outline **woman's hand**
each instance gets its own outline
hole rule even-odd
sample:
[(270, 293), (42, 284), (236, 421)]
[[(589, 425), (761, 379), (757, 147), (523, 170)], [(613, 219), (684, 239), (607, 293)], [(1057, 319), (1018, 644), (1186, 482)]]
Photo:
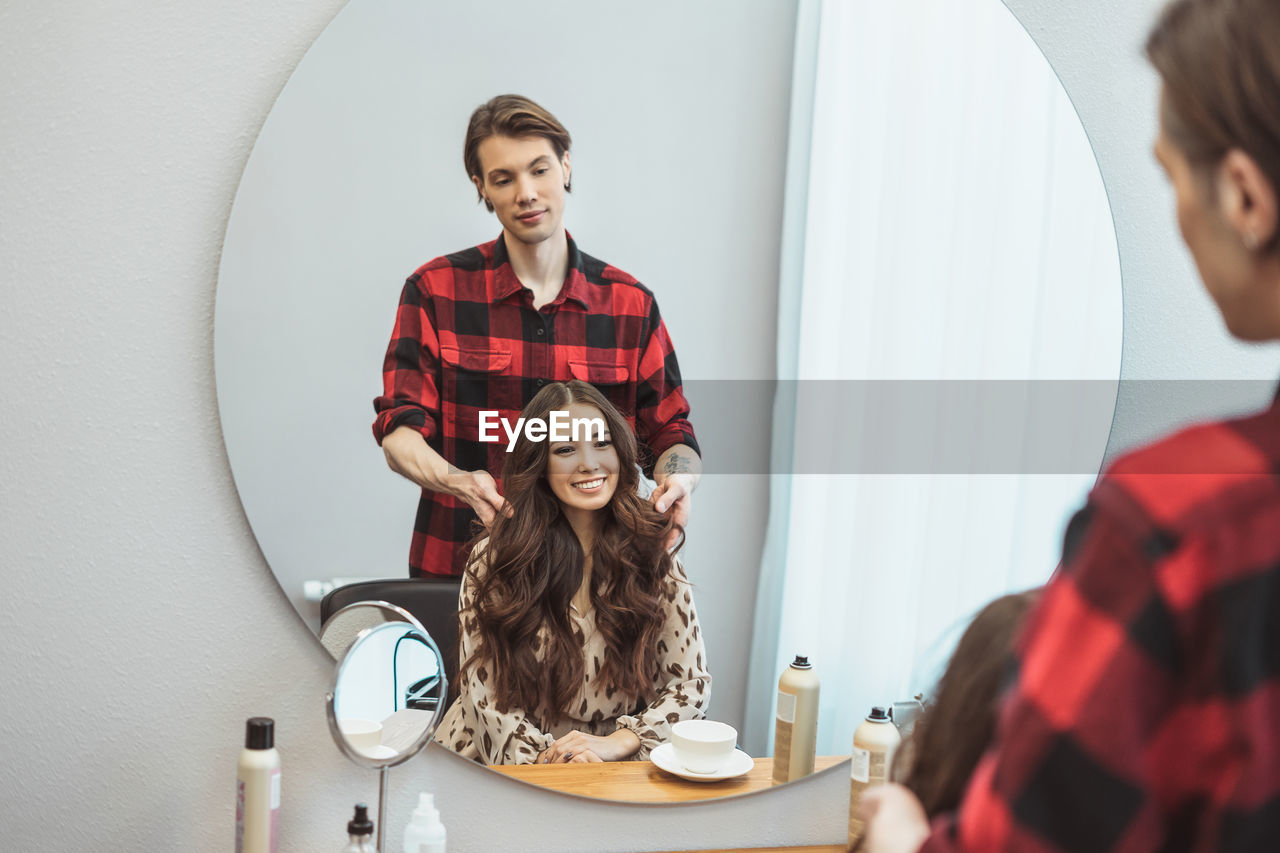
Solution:
[(872, 787), (866, 792), (860, 803), (860, 813), (866, 824), (866, 833), (861, 850), (867, 853), (915, 853), (929, 836), (929, 826), (926, 814), (919, 800), (906, 788), (898, 783)]
[(571, 732), (558, 739), (539, 756), (538, 763), (582, 763), (594, 761), (612, 761), (625, 760), (635, 754), (640, 748), (640, 739), (628, 729), (619, 729), (609, 736), (601, 737), (577, 731)]
[[(586, 749), (581, 752), (576, 753), (572, 753), (570, 757), (565, 760), (557, 763), (604, 763), (602, 759), (589, 749)], [(538, 763), (542, 763), (541, 756)]]

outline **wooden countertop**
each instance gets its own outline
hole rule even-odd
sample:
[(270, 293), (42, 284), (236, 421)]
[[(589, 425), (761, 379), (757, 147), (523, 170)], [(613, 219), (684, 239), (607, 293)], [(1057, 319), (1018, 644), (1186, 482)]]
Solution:
[[(647, 803), (674, 803), (710, 799), (772, 788), (773, 758), (755, 758), (752, 771), (734, 779), (711, 782), (688, 781), (661, 771), (651, 761), (629, 761), (583, 764), (529, 765), (490, 765), (491, 769), (514, 778), (559, 791), (584, 796)], [(838, 844), (785, 847), (764, 847), (685, 851), (681, 853), (845, 853), (846, 844)], [(820, 756), (815, 759), (815, 772), (826, 769), (846, 760), (848, 756)]]
[[(649, 761), (626, 761), (582, 764), (490, 765), (491, 770), (549, 789), (590, 797), (646, 803), (674, 803), (716, 798), (762, 790), (772, 787), (773, 758), (755, 758), (753, 769), (741, 777), (713, 782), (698, 782), (685, 780), (662, 771)], [(815, 773), (846, 760), (848, 756), (820, 756), (815, 761)], [(795, 849), (827, 850), (820, 847)]]

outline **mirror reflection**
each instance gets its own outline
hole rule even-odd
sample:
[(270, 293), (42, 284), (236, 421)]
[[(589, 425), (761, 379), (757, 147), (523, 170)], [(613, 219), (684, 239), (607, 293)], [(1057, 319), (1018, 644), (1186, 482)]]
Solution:
[(419, 626), (399, 617), (408, 615), (379, 602), (347, 607), (325, 623), (320, 640), (340, 662), (328, 710), (335, 733), (346, 754), (367, 759), (376, 766), (396, 763), (418, 752), (433, 732), (446, 700), (446, 683), (438, 651), (429, 636)]
[(462, 585), (459, 697), (443, 719), (438, 740), (461, 755), (485, 764), (595, 763), (648, 758), (652, 751), (670, 740), (673, 723), (705, 717), (712, 682), (690, 582), (667, 543), (680, 544), (680, 527), (638, 494), (637, 440), (621, 414), (592, 384), (578, 380), (548, 383), (521, 412), (523, 419), (548, 421), (558, 411), (574, 422), (597, 423), (597, 429), (540, 440), (518, 436), (502, 469), (508, 511), (498, 515), (473, 551)]
[[(645, 689), (593, 695), (594, 659), (570, 702), (537, 695), (556, 686), (548, 677), (522, 700), (553, 705), (534, 726), (496, 720), (488, 744), (457, 734), (479, 715), (479, 666), (449, 682), (475, 691), (444, 702), (452, 716), (437, 736), (468, 757), (532, 782), (591, 796), (653, 801), (732, 794), (771, 784), (778, 677), (798, 654), (808, 656), (823, 679), (816, 731), (816, 770), (848, 756), (852, 731), (873, 704), (891, 705), (929, 687), (961, 624), (989, 597), (1044, 581), (1057, 558), (1058, 530), (1101, 462), (1114, 396), (1104, 396), (1070, 438), (1088, 461), (1030, 478), (1018, 467), (947, 470), (926, 452), (908, 476), (870, 477), (861, 469), (795, 471), (779, 458), (825, 459), (846, 444), (876, 456), (859, 418), (901, 428), (883, 411), (858, 412), (838, 424), (785, 401), (815, 396), (791, 381), (1116, 379), (1119, 362), (1119, 280), (1109, 211), (1085, 135), (1047, 63), (1004, 7), (990, 0), (955, 9), (941, 3), (658, 3), (639, 10), (568, 3), (547, 62), (532, 69), (476, 50), (456, 33), (481, 32), (493, 13), (517, 28), (546, 28), (526, 3), (488, 8), (352, 0), (308, 54), (273, 109), (246, 169), (224, 243), (215, 334), (219, 405), (236, 485), (264, 555), (297, 610), (317, 628), (326, 594), (393, 600), (419, 617), (453, 669), (478, 648), (457, 647), (460, 581), (409, 580), (406, 565), (432, 525), (418, 514), (420, 488), (391, 472), (369, 429), (404, 277), (429, 258), (491, 241), (507, 228), (502, 198), (490, 215), (462, 167), (461, 144), (470, 112), (498, 92), (523, 91), (551, 110), (573, 134), (561, 220), (584, 247), (635, 275), (661, 304), (705, 463), (679, 559), (696, 602), (702, 661), (681, 661), (678, 680), (653, 678)], [(621, 775), (587, 789), (566, 765), (502, 764), (536, 759), (569, 733), (555, 716), (575, 717), (590, 737), (608, 737), (702, 674), (710, 676), (710, 693), (649, 728), (659, 739), (614, 764)], [(655, 753), (686, 714), (730, 725), (751, 769), (711, 784), (662, 769)], [(383, 747), (387, 719), (410, 708), (405, 690), (430, 674), (400, 676), (379, 653), (360, 696), (382, 696), (375, 708), (343, 703), (345, 741)], [(574, 531), (555, 600), (561, 641), (612, 604)], [(440, 356), (454, 376), (502, 376), (502, 353), (474, 335)], [(973, 445), (999, 430), (956, 424), (934, 405), (918, 442), (931, 452)], [(617, 53), (637, 56), (582, 75), (578, 47), (607, 35)], [(443, 617), (363, 586), (376, 579), (430, 592)], [(599, 368), (603, 346), (581, 367), (628, 424), (642, 428)], [(987, 406), (988, 421), (1034, 432), (1025, 402)], [(489, 445), (480, 460), (444, 459), (500, 478), (506, 443)], [(514, 414), (539, 390), (534, 386), (493, 407)], [(500, 628), (463, 625), (463, 643)], [(510, 636), (546, 642), (533, 624)], [(377, 742), (354, 721), (385, 726)], [(657, 43), (668, 63), (647, 61)], [(686, 785), (655, 792), (655, 780)]]

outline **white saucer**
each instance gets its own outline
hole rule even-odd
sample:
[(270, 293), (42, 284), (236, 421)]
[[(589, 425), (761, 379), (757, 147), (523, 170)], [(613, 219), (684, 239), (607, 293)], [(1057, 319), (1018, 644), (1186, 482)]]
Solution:
[(394, 749), (383, 744), (379, 744), (363, 749), (357, 748), (357, 751), (370, 758), (381, 760), (395, 757), (400, 754)]
[(662, 743), (649, 754), (653, 764), (663, 771), (688, 780), (706, 782), (735, 778), (749, 772), (754, 766), (754, 761), (749, 755), (740, 749), (735, 749), (733, 754), (721, 770), (713, 773), (697, 773), (687, 770), (675, 760), (674, 747), (671, 743)]

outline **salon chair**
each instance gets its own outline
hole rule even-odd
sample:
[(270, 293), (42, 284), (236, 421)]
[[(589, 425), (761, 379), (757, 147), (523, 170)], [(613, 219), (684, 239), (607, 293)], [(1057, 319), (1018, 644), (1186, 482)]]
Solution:
[(437, 644), (444, 660), (450, 701), (457, 695), (458, 643), (458, 620), (457, 615), (461, 578), (415, 578), (363, 581), (336, 587), (323, 598), (320, 605), (321, 625), (325, 623), (333, 613), (348, 605), (363, 601), (382, 601), (403, 608), (418, 620)]

